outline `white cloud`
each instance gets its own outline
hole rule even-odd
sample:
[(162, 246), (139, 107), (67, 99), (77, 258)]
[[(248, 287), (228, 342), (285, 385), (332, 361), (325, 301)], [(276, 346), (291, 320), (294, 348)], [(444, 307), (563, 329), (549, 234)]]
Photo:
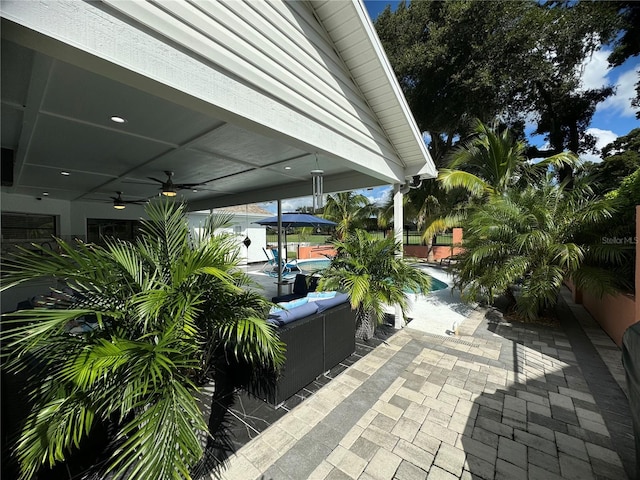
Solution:
[(387, 200), (389, 190), (393, 187), (388, 186), (384, 187), (377, 187), (370, 190), (357, 190), (356, 193), (363, 195), (372, 203), (379, 207), (384, 205)]
[(616, 94), (606, 99), (598, 108), (603, 110), (610, 109), (621, 116), (626, 117), (634, 117), (637, 109), (633, 108), (631, 104), (631, 99), (635, 97), (635, 85), (638, 81), (638, 77), (640, 68), (635, 68), (622, 73), (618, 78), (616, 84)]
[[(605, 130), (597, 128), (588, 128), (585, 133), (592, 135), (596, 138), (596, 147), (599, 151), (604, 147), (618, 138), (617, 134), (609, 130)], [(581, 160), (586, 161), (597, 163), (602, 161), (601, 155), (589, 153), (587, 154), (581, 154), (580, 156)]]
[[(311, 195), (310, 196), (302, 197), (290, 199), (283, 199), (281, 207), (283, 213), (295, 212), (297, 208), (302, 207), (311, 207), (312, 203)], [(274, 214), (277, 214), (277, 202), (273, 201), (269, 202), (260, 203), (259, 206)]]
[(639, 69), (637, 67), (620, 74), (616, 81), (612, 77), (612, 72), (620, 72), (619, 68), (614, 70), (610, 67), (607, 59), (612, 50), (603, 49), (594, 52), (592, 56), (584, 61), (582, 65), (582, 69), (581, 90), (597, 89), (614, 84), (613, 85), (616, 89), (615, 94), (608, 98), (597, 106), (599, 111), (610, 110), (611, 112), (624, 117), (631, 117), (635, 116), (635, 111), (631, 105), (631, 98), (635, 98), (635, 84), (638, 80), (638, 73)]
[(593, 55), (585, 60), (582, 65), (582, 90), (597, 89), (601, 88), (610, 84), (610, 80), (607, 78), (611, 70), (608, 64), (607, 58), (611, 52), (610, 50), (600, 50), (593, 53)]

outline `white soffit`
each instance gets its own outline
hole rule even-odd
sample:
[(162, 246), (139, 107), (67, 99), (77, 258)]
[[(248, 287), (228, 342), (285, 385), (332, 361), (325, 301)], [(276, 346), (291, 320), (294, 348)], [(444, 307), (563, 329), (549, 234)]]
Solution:
[(398, 154), (405, 164), (407, 176), (418, 175), (435, 178), (437, 171), (379, 39), (361, 0), (344, 1), (326, 0), (310, 0), (316, 14), (336, 46), (337, 51), (352, 74), (354, 82), (359, 86), (367, 102), (378, 117), (380, 123)]

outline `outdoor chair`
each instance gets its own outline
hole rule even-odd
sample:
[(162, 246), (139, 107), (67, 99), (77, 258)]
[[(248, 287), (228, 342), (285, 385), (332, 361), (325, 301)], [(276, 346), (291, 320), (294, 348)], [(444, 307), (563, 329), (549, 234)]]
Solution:
[(282, 271), (283, 276), (296, 274), (301, 271), (301, 270), (297, 264), (297, 260), (288, 261), (285, 263), (284, 261), (280, 262), (279, 261), (278, 249), (271, 249), (272, 254), (274, 258), (274, 264), (272, 269), (269, 273), (270, 276), (278, 276), (278, 271), (277, 269), (279, 264)]
[(266, 258), (267, 256), (267, 263), (264, 264), (261, 270), (263, 272), (264, 272), (268, 273), (272, 271), (276, 268), (277, 262), (271, 250), (268, 250), (263, 247), (262, 246), (263, 253), (264, 251)]

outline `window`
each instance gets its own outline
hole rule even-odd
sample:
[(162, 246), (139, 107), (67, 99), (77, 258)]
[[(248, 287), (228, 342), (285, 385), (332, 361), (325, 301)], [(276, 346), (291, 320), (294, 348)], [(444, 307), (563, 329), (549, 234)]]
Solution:
[(134, 241), (138, 235), (140, 226), (140, 222), (136, 220), (102, 219), (87, 219), (87, 242), (91, 243), (102, 244), (105, 238), (115, 238), (128, 241)]
[(27, 240), (32, 242), (43, 241), (50, 241), (52, 236), (56, 236), (56, 217), (52, 215), (24, 214), (23, 213), (1, 213), (1, 229), (3, 241), (20, 240)]
[(32, 244), (37, 244), (46, 249), (52, 249), (56, 243), (51, 237), (57, 235), (56, 223), (57, 225), (56, 216), (52, 215), (46, 215), (19, 213), (8, 213), (6, 212), (1, 214), (1, 226), (2, 242), (0, 256), (4, 258), (8, 254), (17, 252), (17, 247), (29, 249), (33, 249)]

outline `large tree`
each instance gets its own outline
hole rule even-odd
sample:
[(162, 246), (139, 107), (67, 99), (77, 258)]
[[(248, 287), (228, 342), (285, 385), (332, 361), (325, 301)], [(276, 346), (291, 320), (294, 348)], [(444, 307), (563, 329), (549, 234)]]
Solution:
[(522, 132), (525, 119), (537, 119), (539, 133), (547, 135), (551, 147), (548, 152), (531, 152), (541, 156), (550, 156), (568, 148), (576, 153), (593, 147), (593, 141), (585, 132), (596, 104), (611, 93), (610, 89), (580, 91), (580, 69), (584, 60), (618, 30), (617, 10), (603, 2), (457, 1), (443, 2), (402, 2), (394, 13), (388, 8), (376, 19), (376, 28), (421, 130), (428, 132), (431, 138), (431, 152), (437, 165), (458, 137), (469, 131), (473, 117), (488, 122), (499, 116)]

